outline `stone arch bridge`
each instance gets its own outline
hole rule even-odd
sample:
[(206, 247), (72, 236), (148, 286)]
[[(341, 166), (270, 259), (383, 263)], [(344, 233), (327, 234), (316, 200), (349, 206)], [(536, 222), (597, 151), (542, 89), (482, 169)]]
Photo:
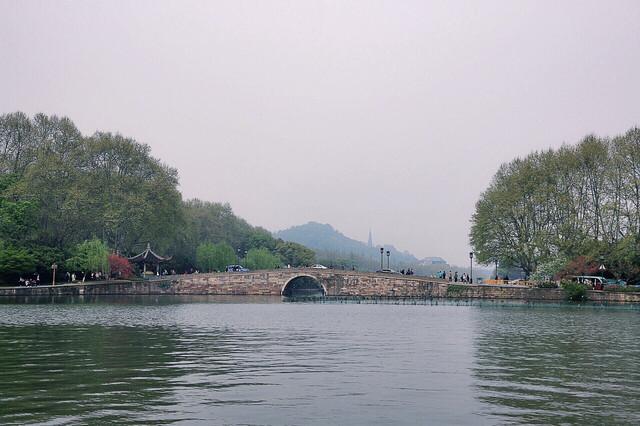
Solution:
[[(301, 268), (297, 269), (281, 269), (240, 273), (226, 273), (175, 275), (156, 280), (140, 281), (102, 281), (29, 287), (0, 287), (0, 296), (88, 296), (111, 295), (248, 295), (293, 296), (322, 295), (331, 296), (446, 298), (512, 299), (527, 301), (562, 301), (566, 297), (561, 289), (528, 288), (519, 286), (467, 285), (424, 277), (350, 271)], [(640, 303), (640, 293), (618, 293), (603, 291), (588, 291), (589, 301), (605, 303)]]
[(444, 281), (430, 278), (393, 274), (306, 268), (287, 268), (262, 271), (180, 275), (172, 279), (169, 292), (176, 294), (260, 295), (295, 296), (323, 295), (332, 296), (375, 296), (440, 297), (446, 296), (448, 283)]

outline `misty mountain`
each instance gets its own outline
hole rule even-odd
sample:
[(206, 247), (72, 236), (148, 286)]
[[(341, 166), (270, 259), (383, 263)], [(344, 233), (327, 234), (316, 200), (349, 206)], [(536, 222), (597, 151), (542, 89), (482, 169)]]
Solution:
[[(316, 251), (318, 260), (326, 263), (349, 268), (354, 266), (363, 270), (374, 270), (380, 268), (380, 245), (369, 245), (363, 242), (347, 237), (328, 224), (321, 224), (313, 221), (303, 225), (295, 226), (288, 229), (276, 232), (274, 236), (281, 239), (302, 244)], [(431, 257), (423, 259), (419, 259), (407, 251), (401, 251), (389, 244), (385, 244), (384, 266), (386, 269), (387, 261), (386, 251), (390, 251), (390, 266), (394, 269), (404, 269), (411, 268), (417, 270), (431, 271), (436, 267), (444, 268), (448, 263), (440, 257)]]

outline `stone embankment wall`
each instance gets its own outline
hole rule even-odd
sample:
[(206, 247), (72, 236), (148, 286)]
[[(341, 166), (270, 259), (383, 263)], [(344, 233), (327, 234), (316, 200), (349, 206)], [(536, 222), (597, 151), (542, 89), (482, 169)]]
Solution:
[[(166, 279), (139, 282), (119, 281), (78, 284), (66, 284), (53, 286), (0, 288), (0, 296), (102, 295), (268, 295), (279, 296), (287, 284), (296, 277), (307, 276), (314, 278), (322, 285), (327, 296), (400, 297), (478, 299), (506, 299), (532, 301), (561, 301), (565, 299), (562, 290), (506, 286), (453, 284), (445, 281), (422, 277), (343, 271), (307, 269), (279, 269), (275, 270), (243, 273), (224, 273), (181, 275), (166, 277)], [(592, 291), (588, 296), (591, 301), (605, 303), (640, 303), (640, 293), (619, 293)]]

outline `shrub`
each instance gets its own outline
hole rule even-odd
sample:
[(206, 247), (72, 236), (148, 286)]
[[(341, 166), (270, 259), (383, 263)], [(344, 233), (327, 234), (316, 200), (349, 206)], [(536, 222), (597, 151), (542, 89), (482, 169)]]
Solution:
[(558, 288), (558, 284), (554, 282), (539, 282), (541, 283), (537, 283), (536, 287), (539, 288), (552, 289), (556, 289)]
[(582, 302), (588, 300), (587, 295), (587, 286), (576, 282), (565, 282), (561, 284), (561, 285), (565, 293), (566, 299), (573, 302)]
[(114, 253), (108, 256), (109, 268), (112, 276), (118, 278), (129, 279), (133, 274), (133, 267), (129, 260), (124, 257), (118, 255)]

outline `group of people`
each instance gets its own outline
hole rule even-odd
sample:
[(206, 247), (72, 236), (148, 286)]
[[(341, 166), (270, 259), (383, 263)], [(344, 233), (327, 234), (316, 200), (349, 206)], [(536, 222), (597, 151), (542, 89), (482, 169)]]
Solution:
[(82, 276), (81, 280), (79, 277), (81, 275), (76, 275), (76, 273), (67, 271), (65, 275), (65, 281), (69, 283), (76, 282), (79, 280), (83, 282), (87, 280), (93, 281), (98, 280), (103, 280), (108, 278), (107, 274), (100, 272), (91, 272), (90, 274), (86, 274), (84, 271), (80, 273)]
[(32, 286), (39, 285), (40, 283), (40, 277), (38, 273), (34, 273), (31, 277), (27, 277), (26, 279), (21, 276), (19, 278), (19, 285), (22, 286)]
[[(87, 275), (85, 272), (81, 272), (77, 276), (76, 273), (67, 271), (65, 274), (65, 282), (69, 283), (73, 283), (78, 281), (85, 282), (85, 280), (92, 280), (90, 281), (108, 279), (107, 275), (102, 272), (93, 272)], [(28, 276), (27, 278), (20, 276), (18, 281), (18, 285), (23, 286), (35, 286), (40, 285), (40, 275), (35, 271), (32, 276)]]
[(399, 272), (404, 275), (413, 275), (416, 273), (410, 268), (406, 269), (408, 270), (403, 269)]
[(443, 270), (437, 273), (436, 277), (442, 279), (448, 280), (450, 282), (454, 282), (471, 283), (471, 277), (466, 273), (459, 274), (456, 270), (453, 274), (451, 270), (447, 272)]

